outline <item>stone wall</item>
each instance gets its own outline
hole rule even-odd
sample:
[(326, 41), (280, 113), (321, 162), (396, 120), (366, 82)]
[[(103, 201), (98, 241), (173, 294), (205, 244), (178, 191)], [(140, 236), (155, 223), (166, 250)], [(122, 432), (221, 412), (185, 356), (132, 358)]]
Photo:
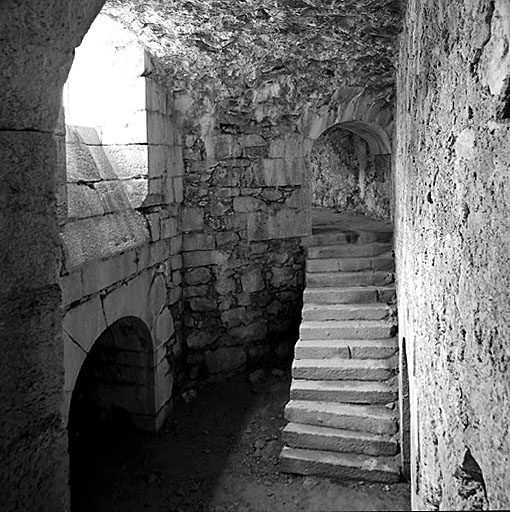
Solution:
[(88, 126), (66, 126), (67, 182), (65, 188), (66, 217), (61, 219), (64, 257), (61, 270), (64, 322), (65, 403), (62, 411), (66, 422), (76, 380), (83, 362), (101, 334), (115, 322), (130, 316), (143, 322), (148, 330), (151, 344), (149, 370), (152, 382), (147, 403), (130, 411), (136, 424), (150, 430), (157, 430), (171, 409), (173, 385), (182, 343), (181, 328), (182, 235), (180, 231), (180, 220), (183, 184), (182, 148), (171, 113), (172, 99), (163, 86), (148, 76), (152, 67), (151, 58), (126, 29), (104, 15), (99, 15), (77, 52), (76, 62), (71, 71), (65, 93), (70, 121)]
[(368, 143), (362, 138), (355, 134), (340, 127), (335, 127), (322, 134), (315, 142), (310, 157), (312, 201), (313, 206), (330, 208), (340, 211), (348, 211), (370, 215), (376, 217), (389, 219), (391, 215), (391, 172), (390, 155), (374, 155), (370, 150)]
[(300, 236), (307, 234), (309, 221), (306, 215), (306, 202), (303, 196), (303, 148), (296, 136), (273, 140), (269, 128), (255, 128), (244, 122), (234, 125), (231, 118), (228, 133), (215, 129), (204, 136), (187, 135), (185, 154), (185, 209), (183, 214), (184, 312), (184, 317), (190, 385), (202, 379), (231, 371), (246, 364), (255, 364), (264, 359), (288, 356), (295, 341), (301, 316), (304, 254)]
[(508, 467), (510, 448), (508, 413), (510, 405), (510, 347), (510, 305), (508, 291), (510, 287), (510, 198), (509, 194), (510, 158), (508, 112), (510, 2), (506, 0), (452, 1), (410, 0), (401, 47), (398, 85), (396, 195), (399, 335), (405, 338), (409, 373), (411, 420), (411, 465), (414, 508), (431, 510), (457, 510), (506, 509), (510, 508)]

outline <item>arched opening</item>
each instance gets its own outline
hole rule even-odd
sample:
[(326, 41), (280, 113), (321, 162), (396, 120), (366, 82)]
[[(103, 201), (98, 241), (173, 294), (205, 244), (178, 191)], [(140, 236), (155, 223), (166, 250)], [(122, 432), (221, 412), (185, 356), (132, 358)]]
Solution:
[(312, 208), (326, 208), (339, 212), (349, 212), (386, 220), (392, 217), (391, 164), (391, 157), (388, 153), (384, 141), (380, 140), (380, 134), (365, 123), (347, 122), (338, 124), (326, 130), (315, 142), (310, 155), (310, 171)]
[(152, 430), (154, 418), (154, 371), (152, 343), (150, 333), (143, 321), (134, 317), (125, 317), (115, 322), (100, 335), (89, 352), (82, 366), (76, 382), (71, 401), (68, 426), (69, 440), (71, 499), (73, 510), (88, 510), (88, 491), (99, 486), (104, 472), (108, 468), (98, 467), (98, 454), (103, 454), (101, 461), (105, 460), (105, 451), (113, 455), (130, 443), (140, 430)]

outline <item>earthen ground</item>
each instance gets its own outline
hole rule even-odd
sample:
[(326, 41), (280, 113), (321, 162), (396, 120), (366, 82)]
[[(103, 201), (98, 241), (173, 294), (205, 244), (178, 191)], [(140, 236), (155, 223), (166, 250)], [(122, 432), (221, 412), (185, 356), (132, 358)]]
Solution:
[(80, 444), (76, 446), (72, 459), (73, 512), (119, 511), (186, 512), (295, 512), (365, 510), (410, 510), (408, 485), (404, 483), (394, 485), (372, 484), (350, 481), (336, 482), (326, 479), (283, 474), (279, 472), (278, 458), (282, 445), (280, 433), (285, 424), (283, 411), (289, 395), (290, 369), (268, 369), (263, 372), (244, 373), (199, 391), (197, 397), (187, 403), (182, 399), (176, 404), (173, 417), (158, 434), (144, 434), (115, 426), (108, 433), (103, 429), (100, 436), (82, 434)]

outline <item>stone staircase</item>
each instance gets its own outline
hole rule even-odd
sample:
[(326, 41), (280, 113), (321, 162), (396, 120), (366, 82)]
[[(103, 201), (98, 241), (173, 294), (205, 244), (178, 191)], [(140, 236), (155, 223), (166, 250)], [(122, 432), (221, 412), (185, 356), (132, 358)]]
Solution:
[(290, 399), (284, 414), (289, 423), (283, 431), (284, 447), (280, 456), (280, 467), (283, 472), (395, 483), (400, 480), (397, 403), (398, 399), (396, 317), (392, 234), (388, 231), (353, 231), (328, 228), (314, 232), (312, 244), (308, 247), (307, 274), (300, 338), (295, 348)]

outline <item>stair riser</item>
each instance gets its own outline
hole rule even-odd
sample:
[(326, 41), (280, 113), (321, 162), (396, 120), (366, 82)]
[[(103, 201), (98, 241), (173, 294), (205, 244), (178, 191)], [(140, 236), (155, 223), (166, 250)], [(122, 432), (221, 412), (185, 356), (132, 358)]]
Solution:
[(289, 459), (282, 455), (280, 459), (280, 470), (284, 472), (305, 475), (319, 475), (342, 480), (347, 479), (388, 483), (397, 483), (400, 479), (400, 475), (395, 472), (386, 472), (382, 471), (358, 468), (346, 467), (339, 465), (293, 459)]
[(324, 359), (338, 358), (347, 359), (387, 359), (392, 356), (397, 352), (397, 348), (385, 347), (349, 347), (337, 347), (333, 346), (329, 347), (309, 347), (301, 345), (298, 342), (295, 347), (295, 359)]
[(290, 447), (330, 451), (344, 453), (353, 453), (376, 456), (392, 456), (398, 454), (398, 447), (397, 443), (381, 439), (380, 441), (341, 437), (341, 435), (325, 435), (306, 433), (299, 433), (284, 429), (282, 436), (284, 442)]
[(323, 245), (349, 244), (374, 243), (372, 242), (390, 243), (392, 240), (392, 233), (384, 232), (342, 232), (320, 233), (320, 232), (312, 236), (313, 244), (318, 246)]
[(360, 286), (388, 286), (394, 283), (394, 277), (393, 273), (387, 272), (369, 272), (347, 273), (341, 272), (335, 273), (331, 272), (331, 273), (320, 274), (308, 273), (306, 277), (306, 285), (309, 287), (337, 287)]
[(391, 369), (379, 368), (336, 368), (294, 367), (292, 370), (292, 375), (294, 379), (313, 380), (327, 380), (331, 381), (338, 380), (353, 380), (376, 381), (384, 381), (394, 376), (395, 371)]
[(379, 391), (337, 390), (311, 390), (291, 389), (290, 394), (290, 400), (302, 400), (328, 402), (358, 404), (386, 404), (396, 401), (398, 396), (396, 392), (391, 391), (383, 392)]
[(307, 259), (306, 268), (309, 273), (322, 272), (333, 272), (337, 271), (352, 272), (356, 272), (364, 270), (386, 270), (390, 271), (394, 270), (394, 258), (391, 256), (378, 256), (380, 257), (368, 258), (341, 258)]
[(383, 244), (375, 243), (373, 244), (349, 244), (325, 246), (316, 246), (308, 247), (308, 259), (333, 258), (373, 257), (393, 250), (391, 244)]
[(300, 330), (300, 339), (305, 340), (352, 339), (383, 339), (395, 337), (396, 327), (389, 323), (387, 326), (347, 326), (337, 327), (327, 326), (328, 322), (323, 322), (325, 326), (315, 327), (308, 327), (306, 323), (302, 323)]
[(304, 293), (304, 302), (316, 304), (360, 304), (380, 302), (383, 303), (394, 303), (395, 299), (395, 289), (385, 290), (376, 290), (372, 289), (366, 290), (361, 289), (355, 290), (323, 290), (319, 291), (311, 289), (306, 289)]
[(378, 417), (374, 418), (361, 415), (354, 415), (333, 413), (325, 411), (310, 410), (304, 409), (294, 409), (291, 405), (287, 405), (285, 412), (285, 418), (290, 422), (335, 428), (381, 435), (385, 434), (392, 435), (397, 432), (397, 425), (395, 421)]

